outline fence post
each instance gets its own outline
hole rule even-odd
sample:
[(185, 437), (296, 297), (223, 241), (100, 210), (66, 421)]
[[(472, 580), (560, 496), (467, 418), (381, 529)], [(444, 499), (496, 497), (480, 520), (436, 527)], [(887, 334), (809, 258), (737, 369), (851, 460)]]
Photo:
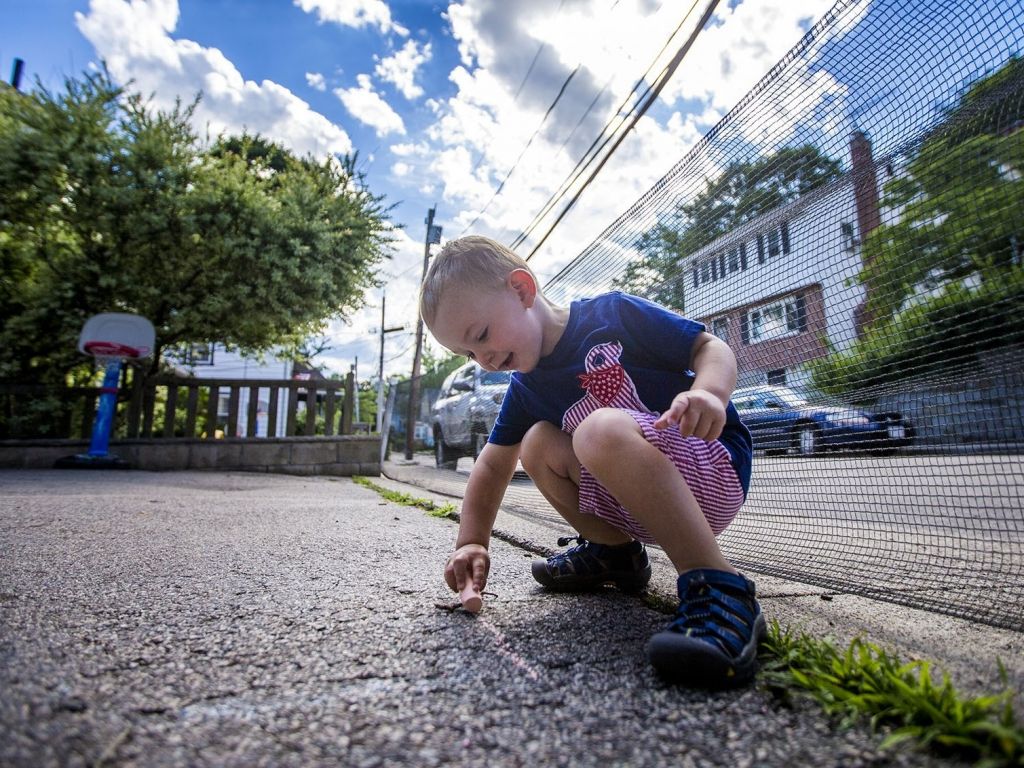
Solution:
[[(128, 411), (127, 428), (127, 437), (132, 438), (139, 437), (143, 402), (143, 398), (144, 376), (141, 375), (138, 369), (132, 366), (125, 366), (126, 369), (131, 369), (132, 373), (131, 381), (132, 381)], [(116, 424), (116, 416), (114, 421)]]
[(342, 422), (340, 434), (345, 435), (350, 435), (353, 431), (353, 417), (355, 405), (355, 396), (354, 375), (351, 370), (345, 377), (345, 388), (342, 415)]

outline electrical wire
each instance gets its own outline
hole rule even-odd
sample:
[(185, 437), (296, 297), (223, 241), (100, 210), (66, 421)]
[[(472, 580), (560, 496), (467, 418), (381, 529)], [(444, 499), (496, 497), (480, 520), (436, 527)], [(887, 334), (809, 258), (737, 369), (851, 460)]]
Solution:
[(502, 191), (505, 185), (536, 138), (540, 134), (540, 130), (563, 95), (571, 81), (581, 68), (582, 64), (577, 64), (576, 68), (572, 71), (563, 83), (558, 93), (545, 113), (539, 124), (502, 180), (488, 201), (471, 222), (463, 230), (461, 235), (473, 227)]
[[(621, 122), (605, 137), (605, 132), (616, 121), (612, 119), (581, 159), (574, 170), (538, 214), (511, 244), (513, 249), (522, 244), (566, 195), (579, 178), (597, 161), (596, 166), (525, 258), (529, 260), (539, 249), (604, 166), (630, 131), (654, 103), (662, 90), (678, 67), (716, 8), (718, 0), (710, 0), (699, 22), (672, 59), (660, 72), (654, 83), (643, 95), (638, 94), (638, 103), (622, 119), (630, 118), (628, 124)], [(654, 60), (658, 60), (689, 18), (698, 4), (696, 0)], [(644, 76), (637, 83), (625, 101), (636, 92), (654, 66), (653, 61)], [(598, 162), (599, 153), (614, 140), (611, 147)]]
[[(570, 82), (583, 65), (579, 62), (563, 83), (560, 88), (558, 93), (515, 161), (489, 200), (468, 225), (461, 231), (459, 236), (465, 235), (479, 220), (498, 196), (527, 151), (537, 137), (552, 111), (564, 94)], [(585, 111), (576, 125), (559, 148), (563, 149), (595, 105), (610, 83), (610, 78)], [(513, 103), (517, 102), (520, 94), (546, 44), (542, 43), (537, 52), (525, 76), (516, 92)], [(471, 175), (477, 170), (485, 157), (486, 153), (482, 153), (471, 170)], [(613, 11), (621, 0), (615, 0), (609, 11)], [(560, 1), (558, 10), (561, 11), (564, 0)], [(662, 8), (660, 3), (658, 9)]]

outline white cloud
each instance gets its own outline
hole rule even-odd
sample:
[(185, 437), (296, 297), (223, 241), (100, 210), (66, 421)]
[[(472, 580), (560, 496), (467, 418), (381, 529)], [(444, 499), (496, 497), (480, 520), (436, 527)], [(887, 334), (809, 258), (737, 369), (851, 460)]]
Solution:
[(676, 99), (699, 99), (726, 113), (804, 36), (800, 22), (815, 21), (835, 4), (833, 0), (808, 0), (799, 4), (778, 0), (754, 2), (747, 1), (735, 7), (720, 3), (714, 16), (720, 23), (704, 30), (697, 38), (691, 51), (662, 95), (669, 104)]
[(405, 134), (405, 127), (402, 119), (373, 88), (369, 75), (362, 74), (357, 76), (358, 87), (346, 89), (337, 88), (333, 91), (351, 114), (362, 122), (374, 128), (378, 136), (384, 136), (393, 133)]
[(326, 90), (326, 84), (325, 77), (320, 73), (310, 73), (306, 72), (305, 76), (307, 83), (314, 89), (322, 92)]
[(412, 100), (417, 98), (423, 94), (423, 89), (415, 83), (415, 77), (419, 68), (431, 59), (431, 46), (428, 42), (421, 49), (414, 40), (408, 40), (402, 49), (392, 56), (380, 60), (375, 69), (375, 74), (382, 79), (393, 84), (407, 99)]
[(394, 32), (402, 36), (408, 36), (408, 30), (392, 20), (389, 6), (381, 0), (294, 0), (294, 4), (307, 13), (315, 12), (320, 23), (332, 22), (358, 29), (367, 26), (375, 26), (383, 33)]
[[(651, 60), (683, 18), (679, 4), (621, 0), (610, 11), (606, 2), (585, 0), (560, 5), (557, 13), (546, 0), (522, 0), (514, 4), (490, 0), (465, 0), (451, 5), (447, 12), (462, 63), (449, 74), (456, 95), (439, 102), (436, 120), (426, 133), (432, 148), (429, 175), (442, 186), (444, 204), (456, 225), (453, 237), (479, 216), (471, 230), (510, 242), (551, 197), (648, 67), (656, 74), (692, 29), (703, 7), (699, 5), (657, 63)], [(654, 110), (637, 124), (532, 262), (542, 277), (551, 277), (658, 180), (804, 36), (804, 27), (830, 8), (834, 0), (809, 0), (798, 8), (784, 0), (746, 0), (734, 8), (721, 2), (712, 25), (703, 31), (660, 97), (661, 113)], [(799, 110), (785, 101), (772, 106), (773, 133), (779, 135), (812, 110), (824, 94), (836, 95), (837, 85), (823, 72), (807, 72)], [(545, 123), (542, 118), (575, 67), (580, 66)], [(493, 193), (517, 162), (498, 197)], [(518, 159), (532, 136), (531, 148)]]
[(178, 20), (178, 0), (156, 0), (127, 3), (122, 0), (90, 0), (89, 12), (74, 14), (79, 30), (93, 44), (99, 57), (105, 60), (112, 75), (120, 82), (133, 81), (132, 89), (146, 95), (152, 94), (156, 107), (172, 108), (176, 97), (187, 100), (202, 90), (202, 98), (195, 113), (195, 122), (200, 134), (239, 133), (245, 130), (280, 141), (298, 153), (322, 156), (331, 153), (349, 153), (353, 147), (347, 133), (282, 86), (270, 81), (259, 83), (246, 79), (216, 48), (206, 48), (191, 40), (174, 39), (172, 35)]

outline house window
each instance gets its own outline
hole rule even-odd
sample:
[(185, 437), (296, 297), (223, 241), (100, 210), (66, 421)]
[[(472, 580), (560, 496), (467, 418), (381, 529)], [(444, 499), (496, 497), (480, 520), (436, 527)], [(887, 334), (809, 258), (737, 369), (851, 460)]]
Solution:
[(214, 363), (214, 349), (212, 343), (198, 343), (189, 345), (186, 352), (185, 361), (186, 365), (205, 365), (212, 366)]
[(857, 243), (855, 238), (853, 224), (849, 222), (842, 222), (840, 225), (841, 234), (844, 250), (851, 252), (853, 251)]
[(744, 313), (742, 320), (742, 340), (744, 344), (751, 344), (798, 334), (806, 330), (806, 307), (803, 295), (798, 295), (754, 308)]
[(693, 266), (691, 270), (692, 280), (695, 289), (702, 285), (722, 279), (732, 273), (747, 269), (747, 251), (745, 243), (740, 243), (722, 252), (709, 257), (705, 260)]
[(774, 386), (785, 386), (787, 383), (786, 369), (778, 369), (767, 371), (766, 375), (767, 377), (767, 384)]
[(763, 264), (768, 258), (772, 258), (781, 254), (788, 255), (791, 250), (788, 222), (783, 221), (778, 225), (763, 233), (757, 235), (758, 262)]
[(701, 282), (704, 284), (710, 283), (712, 279), (712, 262), (710, 261), (704, 261), (701, 265)]
[(711, 324), (711, 330), (712, 334), (724, 342), (728, 342), (728, 317), (714, 318)]
[[(747, 269), (747, 264), (745, 243), (741, 243), (737, 246), (730, 249), (727, 254), (728, 268), (728, 272), (731, 273)], [(723, 264), (723, 272), (725, 271)]]

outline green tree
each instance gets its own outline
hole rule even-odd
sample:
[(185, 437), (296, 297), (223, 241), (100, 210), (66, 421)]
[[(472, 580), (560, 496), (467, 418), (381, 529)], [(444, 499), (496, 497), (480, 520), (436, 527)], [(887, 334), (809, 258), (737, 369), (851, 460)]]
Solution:
[(970, 276), (985, 281), (1003, 281), (1009, 269), (1019, 268), (1024, 247), (1021, 214), (1024, 209), (1024, 93), (1024, 60), (1014, 58), (993, 74), (974, 83), (948, 111), (942, 123), (926, 137), (902, 174), (886, 185), (882, 204), (901, 213), (898, 221), (878, 227), (864, 240), (865, 267), (860, 276), (867, 289), (869, 317), (881, 324), (895, 316), (915, 294), (933, 292)]
[(755, 161), (734, 162), (716, 179), (708, 181), (705, 188), (692, 199), (679, 205), (661, 222), (641, 236), (637, 246), (643, 257), (629, 264), (616, 286), (681, 311), (685, 309), (684, 279), (678, 265), (681, 259), (697, 251), (737, 227), (796, 199), (817, 187), (839, 178), (843, 172), (839, 163), (823, 155), (812, 145), (785, 148)]
[(39, 86), (30, 94), (0, 89), (0, 378), (62, 383), (70, 372), (89, 372), (74, 347), (85, 318), (102, 311), (132, 311), (150, 318), (157, 330), (158, 350), (182, 342), (220, 341), (247, 351), (293, 346), (323, 330), (330, 319), (343, 317), (361, 306), (367, 288), (377, 285), (376, 268), (389, 255), (390, 229), (382, 199), (368, 192), (353, 159), (298, 157), (279, 145), (257, 136), (225, 137), (205, 148), (190, 125), (194, 104), (156, 112), (140, 96), (126, 93), (103, 72), (65, 81), (64, 93), (53, 94)]

